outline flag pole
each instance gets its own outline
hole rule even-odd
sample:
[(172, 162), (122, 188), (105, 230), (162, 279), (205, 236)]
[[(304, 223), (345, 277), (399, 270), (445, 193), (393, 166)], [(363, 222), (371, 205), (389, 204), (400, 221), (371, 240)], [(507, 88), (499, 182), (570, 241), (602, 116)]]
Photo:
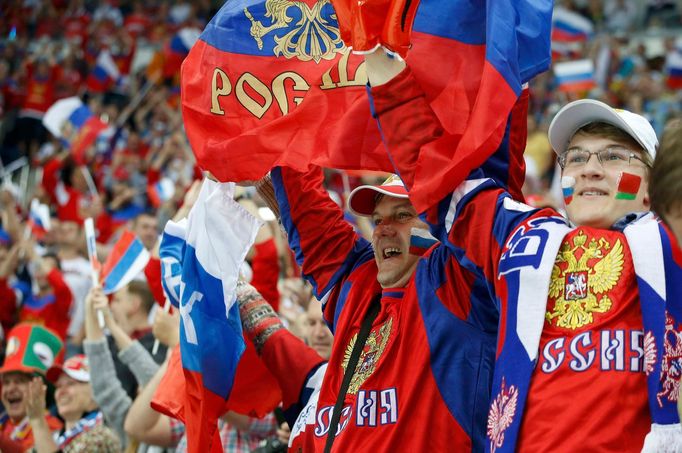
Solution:
[[(90, 218), (85, 219), (84, 225), (87, 248), (89, 259), (91, 266), (91, 275), (93, 287), (97, 286), (99, 283), (99, 273), (101, 266), (97, 257), (95, 232), (93, 219), (89, 217)], [(99, 308), (97, 311), (97, 318), (99, 326), (102, 330), (105, 326), (104, 315)]]

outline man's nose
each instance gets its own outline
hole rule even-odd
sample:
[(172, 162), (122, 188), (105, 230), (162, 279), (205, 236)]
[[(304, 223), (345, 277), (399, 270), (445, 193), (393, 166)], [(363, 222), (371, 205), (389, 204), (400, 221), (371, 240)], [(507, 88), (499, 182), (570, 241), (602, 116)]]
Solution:
[(597, 154), (590, 154), (589, 158), (585, 164), (581, 169), (581, 174), (587, 176), (600, 176), (604, 174), (604, 169), (602, 164), (599, 159)]

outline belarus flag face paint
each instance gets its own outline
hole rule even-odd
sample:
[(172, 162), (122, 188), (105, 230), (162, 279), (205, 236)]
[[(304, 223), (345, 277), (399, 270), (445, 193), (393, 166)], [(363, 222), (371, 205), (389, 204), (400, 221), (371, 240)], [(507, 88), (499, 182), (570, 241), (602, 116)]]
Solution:
[(574, 189), (576, 182), (576, 178), (569, 176), (563, 176), (561, 180), (562, 191), (564, 199), (565, 204), (568, 205), (572, 202), (574, 193)]
[(640, 187), (641, 183), (641, 177), (637, 175), (625, 172), (622, 172), (619, 178), (617, 188), (617, 192), (615, 198), (621, 200), (634, 200), (636, 197)]

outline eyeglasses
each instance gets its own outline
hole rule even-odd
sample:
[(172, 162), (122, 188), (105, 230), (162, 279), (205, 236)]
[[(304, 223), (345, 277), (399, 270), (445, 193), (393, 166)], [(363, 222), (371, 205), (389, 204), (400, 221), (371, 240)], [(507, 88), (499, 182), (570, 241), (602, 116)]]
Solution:
[(593, 152), (580, 148), (572, 148), (559, 155), (558, 162), (562, 169), (575, 169), (580, 168), (586, 165), (592, 155), (596, 155), (603, 168), (613, 168), (626, 166), (631, 164), (631, 160), (635, 159), (643, 163), (645, 166), (650, 167), (651, 165), (645, 161), (636, 153), (626, 148), (615, 146), (610, 146), (599, 151)]

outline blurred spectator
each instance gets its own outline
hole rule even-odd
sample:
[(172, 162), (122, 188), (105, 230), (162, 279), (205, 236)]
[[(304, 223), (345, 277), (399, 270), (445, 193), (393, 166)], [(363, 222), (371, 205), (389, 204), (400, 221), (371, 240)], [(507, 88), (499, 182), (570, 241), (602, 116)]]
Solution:
[(77, 355), (65, 361), (63, 365), (52, 367), (47, 374), (48, 380), (56, 386), (55, 397), (58, 413), (65, 423), (57, 438), (53, 438), (44, 419), (41, 415), (45, 412), (47, 387), (40, 378), (35, 378), (29, 383), (27, 411), (35, 439), (35, 448), (39, 453), (61, 451), (65, 453), (89, 451), (107, 453), (116, 453), (121, 451), (121, 445), (115, 433), (104, 424), (104, 418), (93, 398), (88, 361), (84, 355)]
[[(32, 322), (44, 325), (53, 330), (65, 341), (70, 320), (69, 313), (72, 304), (73, 296), (60, 271), (57, 257), (53, 255), (38, 256), (35, 244), (31, 241), (26, 241), (12, 247), (0, 266), (0, 318), (3, 324), (3, 328), (7, 329), (17, 322)], [(28, 272), (27, 279), (23, 280), (14, 278), (19, 262), (26, 258), (26, 265)]]
[(649, 189), (652, 205), (652, 210), (658, 213), (672, 231), (678, 243), (682, 248), (682, 121), (678, 120), (666, 129), (650, 175)]
[[(9, 446), (14, 446), (18, 444), (22, 452), (33, 447), (34, 443), (34, 434), (28, 419), (27, 404), (29, 383), (34, 376), (44, 376), (50, 366), (56, 361), (60, 360), (63, 353), (62, 341), (52, 332), (40, 326), (26, 323), (17, 325), (7, 336), (7, 349), (4, 362), (0, 370), (0, 379), (2, 384), (1, 399), (7, 415), (0, 420), (0, 437), (5, 443), (2, 452)], [(48, 432), (58, 432), (63, 423), (44, 409), (34, 414), (42, 420)]]
[(113, 358), (105, 337), (98, 323), (96, 312), (102, 311), (107, 329), (109, 329), (119, 351), (118, 358), (134, 375), (137, 385), (144, 386), (151, 379), (159, 367), (152, 358), (150, 353), (144, 349), (138, 341), (133, 341), (118, 324), (109, 311), (107, 298), (100, 287), (94, 287), (86, 299), (86, 338), (84, 342), (84, 349), (89, 362), (92, 366), (91, 379), (94, 398), (110, 426), (116, 431), (123, 446), (127, 444), (127, 437), (123, 428), (125, 418), (132, 403), (131, 397), (127, 394), (121, 381), (113, 378), (116, 374)]
[(305, 338), (308, 345), (324, 359), (328, 361), (332, 348), (333, 336), (322, 316), (322, 303), (313, 296), (308, 305), (306, 312), (306, 331)]

